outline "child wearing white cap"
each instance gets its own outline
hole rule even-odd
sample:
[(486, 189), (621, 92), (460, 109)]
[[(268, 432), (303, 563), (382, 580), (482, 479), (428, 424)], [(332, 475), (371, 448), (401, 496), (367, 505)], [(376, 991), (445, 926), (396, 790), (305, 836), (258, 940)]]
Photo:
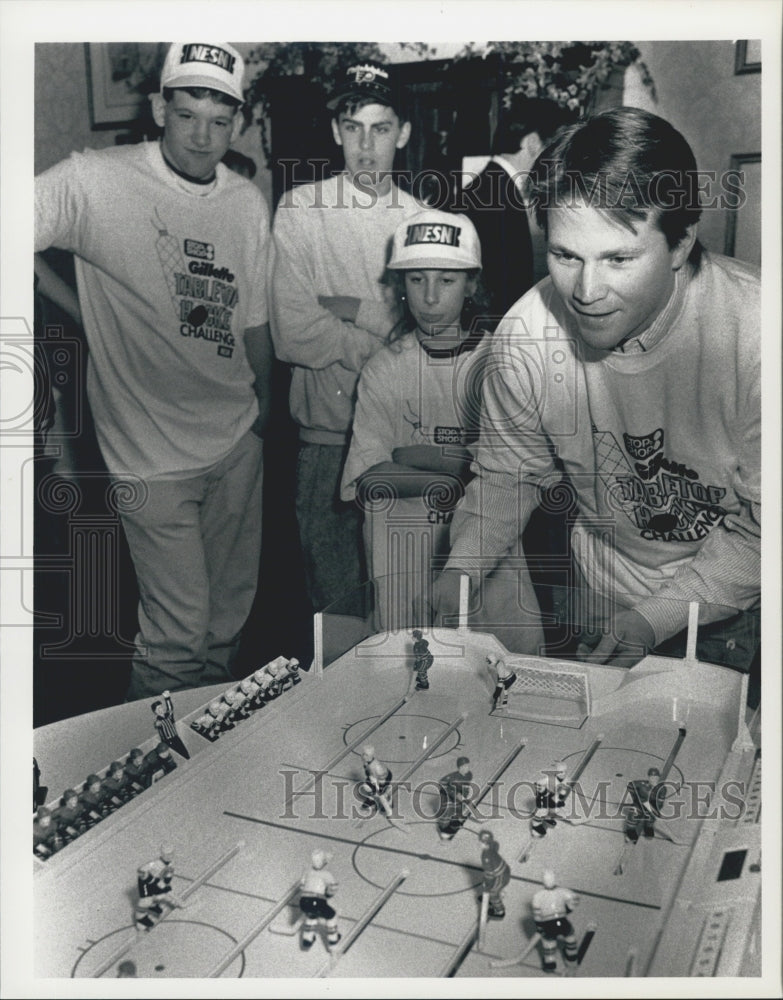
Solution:
[(481, 250), (475, 228), (466, 216), (426, 209), (405, 220), (395, 231), (387, 276), (401, 303), (405, 317), (393, 332), (390, 343), (367, 362), (360, 377), (352, 438), (342, 482), (342, 498), (356, 500), (360, 507), (380, 495), (403, 499), (423, 497), (438, 523), (449, 522), (453, 508), (470, 478), (471, 446), (477, 435), (480, 402), (482, 293), (480, 289)]

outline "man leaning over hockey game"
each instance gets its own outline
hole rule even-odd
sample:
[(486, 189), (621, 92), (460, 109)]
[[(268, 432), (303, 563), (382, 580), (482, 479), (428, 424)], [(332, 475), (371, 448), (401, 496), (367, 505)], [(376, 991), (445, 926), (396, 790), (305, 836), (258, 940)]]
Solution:
[[(547, 240), (549, 275), (511, 308), (497, 330), (483, 393), (482, 427), (473, 480), (453, 523), (451, 557), (434, 590), (435, 609), (446, 615), (456, 610), (459, 575), (470, 574), (475, 622), (487, 622), (510, 650), (540, 653), (543, 630), (519, 540), (542, 487), (559, 477), (552, 452), (557, 454), (578, 507), (572, 543), (573, 580), (583, 608), (613, 608), (612, 619), (586, 618), (576, 656), (629, 665), (685, 629), (690, 601), (719, 606), (702, 609), (700, 622), (719, 622), (715, 643), (747, 661), (760, 601), (760, 284), (756, 268), (704, 250), (696, 236), (700, 214), (697, 167), (687, 140), (664, 119), (636, 108), (621, 106), (562, 129), (533, 165), (529, 193)], [(751, 615), (734, 614), (731, 609), (751, 609)]]

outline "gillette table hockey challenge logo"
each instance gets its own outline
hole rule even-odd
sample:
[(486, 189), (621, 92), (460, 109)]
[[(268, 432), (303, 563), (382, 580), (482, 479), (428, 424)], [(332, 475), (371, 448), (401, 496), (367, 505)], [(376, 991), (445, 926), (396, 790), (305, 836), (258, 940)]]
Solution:
[(232, 329), (233, 313), (240, 299), (235, 284), (235, 274), (227, 267), (215, 266), (215, 248), (212, 244), (186, 237), (181, 243), (168, 229), (156, 210), (153, 222), (158, 234), (155, 243), (156, 251), (180, 326), (179, 331), (182, 336), (216, 343), (218, 357), (231, 359), (236, 345)]

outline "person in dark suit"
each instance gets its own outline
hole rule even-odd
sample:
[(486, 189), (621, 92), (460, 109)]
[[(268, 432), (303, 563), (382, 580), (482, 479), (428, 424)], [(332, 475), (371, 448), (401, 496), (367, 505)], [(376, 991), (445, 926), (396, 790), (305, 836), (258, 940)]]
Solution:
[[(471, 186), (463, 192), (464, 210), (474, 224), (480, 238), (483, 263), (482, 277), (490, 300), (490, 329), (494, 329), (506, 313), (547, 272), (536, 274), (534, 245), (523, 194), (525, 181), (537, 157), (559, 129), (575, 120), (575, 114), (547, 99), (520, 98), (501, 112), (492, 142), (493, 157)], [(547, 570), (550, 561), (568, 550), (568, 512), (544, 501), (533, 514), (523, 536), (523, 544), (538, 600), (545, 614), (553, 612), (567, 580)]]
[(573, 120), (573, 114), (550, 100), (523, 98), (502, 111), (493, 139), (493, 158), (463, 194), (464, 210), (472, 220), (479, 234), (482, 249), (484, 281), (489, 294), (493, 326), (497, 323), (514, 303), (535, 283), (533, 244), (522, 189), (528, 172), (542, 148), (561, 126)]

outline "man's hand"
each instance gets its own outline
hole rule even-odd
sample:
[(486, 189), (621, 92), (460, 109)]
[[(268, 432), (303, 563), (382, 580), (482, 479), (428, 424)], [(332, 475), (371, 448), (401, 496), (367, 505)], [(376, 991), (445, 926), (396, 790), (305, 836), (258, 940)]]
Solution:
[(581, 643), (576, 650), (576, 657), (592, 663), (612, 663), (620, 666), (631, 667), (645, 657), (655, 645), (655, 638), (653, 629), (649, 622), (637, 611), (631, 609), (619, 613), (614, 619), (610, 633), (603, 636), (597, 646), (591, 651), (589, 643)]
[(344, 321), (355, 323), (361, 302), (359, 298), (348, 296), (326, 296), (318, 295), (318, 304), (325, 308), (338, 318)]

